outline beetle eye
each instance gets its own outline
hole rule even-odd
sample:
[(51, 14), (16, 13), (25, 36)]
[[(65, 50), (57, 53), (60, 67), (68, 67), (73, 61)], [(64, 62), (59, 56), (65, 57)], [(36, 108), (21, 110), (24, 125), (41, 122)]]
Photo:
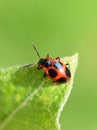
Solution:
[(44, 63), (45, 68), (46, 67), (50, 66), (50, 62), (51, 64), (50, 60), (45, 60)]

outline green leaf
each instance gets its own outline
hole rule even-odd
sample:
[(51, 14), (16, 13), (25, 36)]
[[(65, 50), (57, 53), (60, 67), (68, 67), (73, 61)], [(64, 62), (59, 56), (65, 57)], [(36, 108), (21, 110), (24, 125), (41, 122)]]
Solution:
[(73, 55), (75, 56), (70, 57), (66, 57), (61, 59), (64, 63), (69, 63), (70, 65), (70, 69), (72, 76), (72, 80), (65, 84), (57, 84), (55, 85), (48, 77), (44, 78), (43, 77), (43, 71), (41, 70), (37, 70), (37, 66), (38, 65), (34, 64), (31, 66), (19, 66), (8, 68), (1, 68), (0, 71), (0, 130), (60, 130), (59, 119), (62, 110), (69, 96), (72, 87), (75, 71), (77, 67), (78, 59), (78, 54)]

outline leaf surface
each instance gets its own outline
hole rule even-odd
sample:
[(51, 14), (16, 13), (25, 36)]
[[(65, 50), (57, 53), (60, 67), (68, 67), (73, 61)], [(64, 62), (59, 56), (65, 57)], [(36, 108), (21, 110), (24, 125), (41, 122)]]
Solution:
[(71, 81), (65, 84), (57, 84), (55, 85), (48, 77), (44, 78), (43, 77), (43, 71), (41, 70), (37, 70), (37, 66), (38, 65), (34, 64), (30, 66), (19, 66), (8, 68), (1, 68), (0, 71), (0, 130), (60, 130), (59, 119), (61, 112), (63, 109), (71, 91), (74, 78), (74, 75), (77, 67), (78, 61), (78, 54), (76, 54), (70, 57), (61, 58), (61, 60), (65, 63), (69, 63), (70, 65), (70, 69), (72, 76)]

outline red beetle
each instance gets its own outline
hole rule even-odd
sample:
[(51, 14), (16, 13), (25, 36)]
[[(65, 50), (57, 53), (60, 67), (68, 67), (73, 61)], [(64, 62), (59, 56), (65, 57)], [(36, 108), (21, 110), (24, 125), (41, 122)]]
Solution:
[(61, 62), (59, 57), (58, 57), (54, 59), (49, 57), (49, 55), (46, 55), (48, 56), (44, 58), (40, 58), (40, 56), (35, 46), (33, 45), (32, 45), (38, 56), (39, 57), (38, 66), (39, 69), (43, 69), (45, 73), (44, 72), (44, 77), (47, 76), (54, 82), (64, 83), (70, 81), (71, 77), (71, 73), (68, 67), (68, 64), (63, 64), (65, 63)]

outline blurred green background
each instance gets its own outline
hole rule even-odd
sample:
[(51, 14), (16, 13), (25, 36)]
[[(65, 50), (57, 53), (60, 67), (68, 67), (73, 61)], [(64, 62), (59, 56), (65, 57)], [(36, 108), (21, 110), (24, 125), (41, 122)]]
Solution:
[(15, 66), (16, 65), (31, 63), (38, 61), (38, 58), (33, 50), (31, 46), (32, 42), (35, 43), (42, 57), (46, 56), (47, 53), (49, 53), (51, 57), (55, 57), (60, 56), (58, 57), (70, 56), (77, 52), (79, 53), (79, 64), (75, 78), (74, 87), (72, 91), (71, 95), (63, 112), (62, 112), (60, 121), (61, 123), (61, 130), (97, 130), (97, 75), (97, 17), (97, 1), (95, 0), (89, 1), (91, 0), (72, 0), (68, 1), (64, 0), (48, 0), (50, 1), (44, 0), (26, 0), (28, 1), (20, 0), (0, 0), (0, 66), (3, 67)]

